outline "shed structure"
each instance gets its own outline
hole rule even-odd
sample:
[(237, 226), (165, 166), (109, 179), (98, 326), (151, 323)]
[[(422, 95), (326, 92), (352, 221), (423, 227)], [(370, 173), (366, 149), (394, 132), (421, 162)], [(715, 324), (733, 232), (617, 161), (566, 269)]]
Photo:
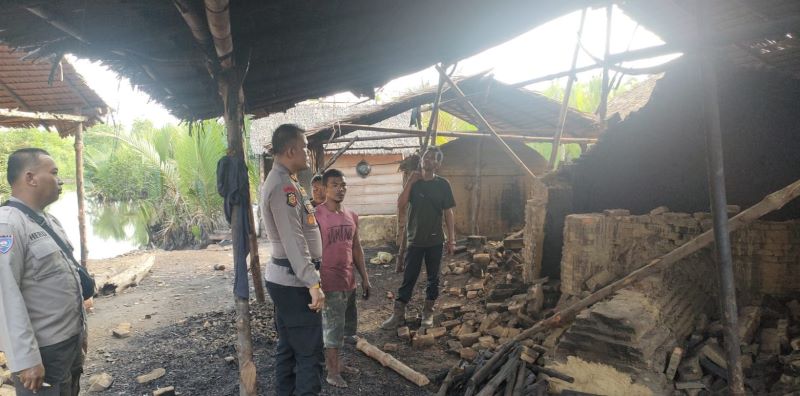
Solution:
[(78, 212), (80, 243), (80, 263), (85, 267), (88, 260), (88, 248), (86, 232), (85, 205), (85, 197), (83, 179), (83, 128), (98, 123), (108, 110), (108, 106), (95, 92), (88, 87), (72, 65), (61, 57), (57, 57), (44, 61), (34, 62), (25, 58), (30, 54), (0, 44), (0, 127), (14, 128), (35, 127), (41, 126), (50, 129), (55, 129), (62, 138), (73, 136), (75, 143), (76, 171), (75, 175), (78, 199)]

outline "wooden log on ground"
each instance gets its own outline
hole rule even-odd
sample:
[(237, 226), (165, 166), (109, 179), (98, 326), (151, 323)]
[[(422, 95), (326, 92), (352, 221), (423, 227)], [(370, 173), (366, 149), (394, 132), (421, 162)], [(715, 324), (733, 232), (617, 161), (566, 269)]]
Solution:
[(356, 348), (383, 365), (390, 368), (405, 378), (421, 387), (429, 384), (430, 382), (426, 376), (412, 369), (395, 358), (391, 355), (382, 351), (368, 342), (363, 338), (359, 338), (356, 345)]
[(512, 391), (512, 396), (522, 396), (526, 384), (527, 374), (528, 372), (525, 364), (519, 364), (518, 371), (516, 375), (516, 379), (515, 384)]
[(519, 350), (517, 349), (511, 354), (506, 362), (498, 372), (481, 390), (476, 396), (492, 396), (503, 382), (508, 380), (511, 375), (515, 375), (517, 371), (517, 366), (520, 362), (519, 357)]
[(544, 374), (550, 377), (556, 378), (564, 381), (570, 383), (574, 383), (574, 378), (572, 377), (554, 370), (539, 366), (534, 365), (532, 368), (533, 371), (538, 374)]
[(138, 285), (145, 276), (149, 273), (155, 262), (155, 256), (151, 255), (141, 263), (132, 266), (118, 274), (111, 277), (104, 282), (101, 286), (99, 292), (102, 295), (117, 294), (130, 287)]
[(464, 369), (458, 365), (451, 368), (442, 382), (436, 396), (446, 396), (449, 388), (452, 384), (457, 376), (462, 373)]
[(472, 377), (468, 380), (468, 386), (464, 396), (471, 396), (474, 392), (477, 385), (481, 383), (498, 367), (502, 364), (503, 360), (502, 359), (511, 351), (511, 347), (518, 344), (515, 342), (509, 342), (504, 345), (505, 348), (498, 349), (492, 357), (482, 366), (476, 370)]

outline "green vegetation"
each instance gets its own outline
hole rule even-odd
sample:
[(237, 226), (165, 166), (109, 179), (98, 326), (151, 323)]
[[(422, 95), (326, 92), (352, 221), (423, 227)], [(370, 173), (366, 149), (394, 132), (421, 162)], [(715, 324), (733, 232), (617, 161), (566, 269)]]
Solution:
[(62, 138), (56, 133), (40, 129), (30, 128), (28, 129), (16, 129), (0, 131), (0, 199), (4, 201), (10, 196), (10, 187), (6, 181), (6, 171), (8, 156), (17, 149), (32, 147), (45, 148), (51, 155), (59, 168), (59, 174), (65, 182), (65, 189), (74, 189), (75, 162), (73, 142), (73, 138)]
[[(137, 244), (168, 249), (176, 249), (202, 246), (214, 230), (227, 228), (223, 212), (223, 200), (216, 191), (216, 163), (227, 152), (227, 142), (224, 125), (212, 120), (186, 125), (155, 128), (150, 121), (134, 121), (130, 130), (117, 130), (107, 125), (96, 125), (85, 132), (85, 179), (87, 196), (90, 202), (87, 206), (95, 233), (102, 237), (118, 239), (130, 238), (130, 229)], [(60, 168), (60, 174), (65, 181), (74, 185), (74, 158), (73, 139), (60, 139), (56, 133), (33, 129), (0, 131), (0, 169), (4, 180), (8, 154), (21, 147), (40, 147), (50, 151)], [(258, 184), (258, 169), (251, 159), (248, 163), (252, 194)], [(0, 193), (7, 197), (10, 191), (8, 183), (0, 183)]]

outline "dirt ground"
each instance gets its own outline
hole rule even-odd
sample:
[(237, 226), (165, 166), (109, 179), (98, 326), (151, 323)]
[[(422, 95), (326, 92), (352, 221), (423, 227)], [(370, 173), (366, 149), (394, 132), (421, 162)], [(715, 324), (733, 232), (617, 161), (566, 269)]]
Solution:
[[(114, 377), (113, 386), (101, 394), (118, 395), (138, 395), (149, 394), (158, 387), (173, 386), (180, 395), (238, 395), (238, 367), (236, 362), (226, 362), (225, 357), (236, 357), (232, 286), (233, 280), (231, 250), (203, 250), (199, 251), (160, 251), (138, 252), (114, 259), (90, 262), (90, 269), (98, 275), (117, 272), (129, 265), (155, 255), (156, 261), (151, 273), (140, 285), (115, 296), (97, 298), (89, 320), (89, 348), (83, 381), (83, 394), (88, 394), (89, 377), (105, 371)], [(427, 375), (434, 383), (425, 388), (418, 387), (348, 345), (343, 352), (345, 361), (361, 370), (361, 377), (347, 379), (351, 387), (342, 391), (323, 384), (323, 395), (424, 395), (436, 391), (439, 378), (457, 361), (457, 357), (447, 353), (443, 341), (430, 349), (416, 350), (399, 340), (395, 333), (381, 330), (379, 324), (390, 315), (392, 301), (387, 298), (387, 292), (395, 293), (402, 276), (394, 272), (394, 265), (375, 265), (367, 263), (373, 289), (372, 297), (368, 301), (359, 300), (359, 335), (380, 348), (387, 342), (400, 343), (400, 350), (393, 355), (414, 369)], [(270, 301), (261, 306), (252, 302), (254, 357), (258, 373), (259, 395), (273, 395), (273, 352), (276, 340), (272, 320), (272, 307)], [(420, 310), (425, 281), (422, 273), (407, 316), (413, 316)], [(137, 384), (135, 377), (163, 367), (167, 375), (147, 384)], [(112, 329), (122, 322), (132, 323), (132, 334), (130, 338), (118, 339), (112, 336)], [(262, 242), (260, 252), (262, 264), (268, 261), (268, 248)], [(439, 305), (445, 304), (455, 297), (442, 295)], [(225, 271), (214, 271), (214, 264), (225, 264)], [(378, 251), (367, 251), (367, 261)]]

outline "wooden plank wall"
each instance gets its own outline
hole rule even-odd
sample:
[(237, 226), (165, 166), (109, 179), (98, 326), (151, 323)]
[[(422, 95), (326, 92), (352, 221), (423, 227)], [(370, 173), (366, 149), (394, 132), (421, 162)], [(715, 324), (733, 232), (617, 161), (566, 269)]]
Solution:
[[(503, 238), (505, 233), (522, 228), (525, 223), (525, 204), (531, 192), (531, 181), (508, 156), (496, 142), (487, 140), (484, 144), (482, 154), (480, 207), (477, 220), (479, 234), (495, 238)], [(475, 168), (477, 156), (477, 140), (461, 138), (442, 146), (444, 161), (439, 173), (450, 181), (456, 202), (455, 217), (456, 234), (464, 236), (472, 234), (471, 210), (472, 190), (475, 183)], [(536, 152), (523, 144), (515, 142), (508, 142), (516, 154), (537, 174), (543, 173), (548, 162)]]
[[(397, 215), (397, 199), (402, 190), (402, 173), (398, 172), (398, 166), (403, 157), (402, 154), (389, 154), (375, 155), (347, 154), (340, 157), (331, 167), (341, 170), (347, 178), (348, 190), (344, 204), (361, 216), (372, 215)], [(362, 159), (371, 164), (372, 168), (370, 175), (365, 178), (360, 177), (356, 172), (355, 167)], [(330, 157), (326, 155), (326, 161)]]

